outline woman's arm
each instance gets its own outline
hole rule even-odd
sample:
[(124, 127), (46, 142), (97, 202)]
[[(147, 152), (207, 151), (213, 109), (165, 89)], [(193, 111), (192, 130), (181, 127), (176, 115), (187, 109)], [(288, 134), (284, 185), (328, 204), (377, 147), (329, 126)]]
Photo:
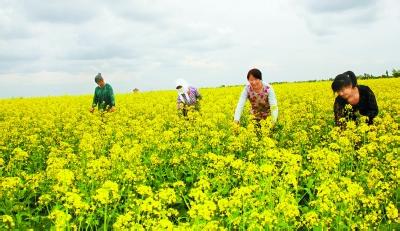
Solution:
[(178, 94), (177, 99), (177, 109), (181, 109), (183, 107), (183, 103), (180, 96)]
[(374, 94), (370, 88), (368, 88), (368, 101), (370, 109), (368, 115), (372, 117), (374, 117), (378, 115), (378, 107), (375, 95)]
[(369, 118), (369, 124), (372, 124), (373, 118), (377, 116), (378, 114), (378, 107), (375, 95), (369, 87), (367, 87), (368, 93), (368, 100), (369, 110), (367, 114), (367, 115)]
[(96, 107), (96, 106), (98, 103), (97, 89), (96, 87), (94, 94), (92, 104), (92, 108)]
[(246, 87), (244, 87), (244, 88), (239, 99), (235, 112), (234, 117), (234, 121), (239, 122), (241, 117), (242, 112), (246, 102), (248, 95)]
[(273, 123), (277, 123), (276, 122), (278, 118), (278, 107), (276, 95), (272, 86), (270, 85), (267, 86), (270, 88), (270, 89), (268, 97), (269, 104), (270, 106), (272, 119)]
[(344, 116), (343, 109), (344, 109), (343, 105), (339, 102), (339, 98), (337, 96), (334, 103), (334, 108), (335, 124), (338, 126), (343, 126), (341, 119), (345, 117)]

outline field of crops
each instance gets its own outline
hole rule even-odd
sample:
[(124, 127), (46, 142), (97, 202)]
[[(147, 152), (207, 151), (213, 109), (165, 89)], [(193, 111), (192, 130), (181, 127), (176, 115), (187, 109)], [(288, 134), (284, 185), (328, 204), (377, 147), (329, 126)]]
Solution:
[(261, 136), (256, 132), (246, 105), (240, 128), (233, 123), (233, 115), (242, 87), (199, 89), (203, 97), (200, 112), (193, 112), (185, 119), (176, 112), (176, 95), (174, 91), (116, 94), (117, 111), (113, 113), (89, 113), (92, 96), (72, 96), (1, 100), (0, 121), (0, 229), (41, 230), (55, 229), (86, 230), (98, 229), (133, 230), (270, 230), (274, 229), (327, 230), (370, 229), (389, 230), (400, 229), (400, 155), (400, 79), (360, 80), (375, 92), (380, 111), (374, 125), (348, 123), (345, 131), (333, 126), (333, 108), (334, 96), (330, 88), (330, 82), (273, 84), (278, 99), (279, 121), (273, 128), (268, 120), (262, 125)]

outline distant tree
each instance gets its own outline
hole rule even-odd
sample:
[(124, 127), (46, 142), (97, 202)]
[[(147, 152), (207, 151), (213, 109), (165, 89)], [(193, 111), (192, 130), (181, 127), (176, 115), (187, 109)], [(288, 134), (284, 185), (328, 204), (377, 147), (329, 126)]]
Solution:
[(360, 79), (367, 79), (378, 78), (381, 76), (375, 76), (371, 74), (365, 73), (362, 75), (358, 75), (357, 78)]
[(392, 76), (395, 77), (400, 77), (400, 68), (399, 70), (393, 69), (392, 72)]
[(134, 93), (138, 93), (139, 91), (139, 89), (137, 88), (135, 88), (131, 91)]

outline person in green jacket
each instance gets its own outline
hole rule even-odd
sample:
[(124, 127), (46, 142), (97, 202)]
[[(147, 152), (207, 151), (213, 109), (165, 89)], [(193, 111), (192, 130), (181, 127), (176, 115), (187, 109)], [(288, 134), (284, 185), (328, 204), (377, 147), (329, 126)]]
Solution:
[(99, 110), (107, 111), (110, 112), (114, 112), (115, 110), (115, 99), (114, 95), (113, 90), (110, 84), (106, 83), (101, 75), (101, 73), (98, 73), (95, 77), (95, 81), (98, 86), (95, 89), (92, 106), (90, 110), (90, 113), (94, 111), (97, 104)]

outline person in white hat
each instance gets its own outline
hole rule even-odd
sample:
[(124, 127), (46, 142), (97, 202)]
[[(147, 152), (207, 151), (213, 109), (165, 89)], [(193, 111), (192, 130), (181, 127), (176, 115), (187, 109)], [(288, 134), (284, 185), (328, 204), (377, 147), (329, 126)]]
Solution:
[(183, 115), (186, 116), (188, 111), (189, 107), (194, 107), (194, 109), (199, 110), (200, 105), (199, 104), (199, 100), (202, 98), (199, 92), (195, 87), (189, 86), (187, 82), (186, 81), (182, 79), (178, 79), (177, 81), (176, 79), (176, 89), (178, 94), (177, 99), (177, 108), (182, 111)]

